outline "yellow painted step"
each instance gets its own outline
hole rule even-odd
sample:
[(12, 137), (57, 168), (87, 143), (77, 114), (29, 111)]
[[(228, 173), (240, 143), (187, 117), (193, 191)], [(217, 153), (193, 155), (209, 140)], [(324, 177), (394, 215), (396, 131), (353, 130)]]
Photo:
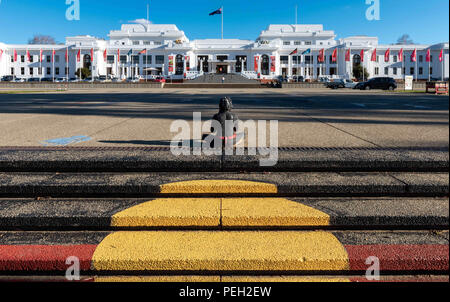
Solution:
[(99, 244), (92, 258), (92, 269), (97, 270), (120, 271), (286, 271), (336, 271), (348, 269), (348, 256), (342, 244), (330, 232), (308, 232), (286, 231), (279, 232), (265, 231), (247, 231), (138, 231), (136, 232), (116, 232), (109, 235)]

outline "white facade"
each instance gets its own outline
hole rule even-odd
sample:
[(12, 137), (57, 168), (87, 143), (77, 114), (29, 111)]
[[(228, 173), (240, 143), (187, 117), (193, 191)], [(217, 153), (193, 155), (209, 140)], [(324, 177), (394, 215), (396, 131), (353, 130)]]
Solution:
[[(64, 45), (14, 45), (0, 43), (0, 50), (4, 50), (0, 62), (0, 76), (13, 75), (20, 78), (41, 77), (53, 78), (64, 77), (75, 78), (77, 69), (82, 66), (90, 68), (94, 76), (106, 75), (118, 78), (143, 76), (146, 72), (150, 74), (162, 74), (175, 79), (192, 78), (205, 73), (238, 73), (250, 78), (271, 79), (281, 75), (285, 76), (300, 75), (310, 79), (316, 79), (322, 76), (352, 77), (353, 60), (358, 60), (361, 50), (365, 50), (364, 65), (370, 77), (387, 76), (401, 80), (405, 75), (413, 75), (419, 79), (426, 80), (430, 77), (437, 79), (449, 79), (449, 42), (432, 45), (380, 45), (377, 37), (357, 36), (337, 40), (334, 31), (324, 30), (322, 25), (271, 25), (259, 35), (256, 41), (231, 39), (207, 39), (190, 41), (183, 31), (179, 30), (176, 25), (152, 24), (123, 24), (121, 30), (111, 30), (108, 41), (89, 36), (67, 37)], [(318, 63), (319, 52), (323, 49), (325, 54), (325, 63)], [(417, 48), (417, 63), (411, 62), (410, 55)], [(336, 48), (338, 55), (337, 62), (332, 63), (331, 56)], [(404, 62), (398, 61), (398, 53), (402, 48), (404, 52)], [(371, 54), (376, 48), (378, 58), (376, 62), (371, 61)], [(432, 56), (432, 63), (426, 62), (426, 54), (429, 48)], [(384, 53), (390, 48), (389, 62), (385, 62)], [(349, 48), (351, 53), (350, 62), (346, 62), (345, 55)], [(441, 49), (445, 54), (443, 62), (438, 61)], [(55, 63), (50, 59), (53, 48), (56, 52)], [(44, 56), (43, 62), (39, 62), (39, 55), (41, 48)], [(81, 51), (81, 62), (76, 61), (78, 51)], [(65, 59), (66, 48), (69, 53), (69, 63)], [(32, 58), (29, 63), (26, 54), (28, 50)], [(17, 62), (13, 60), (15, 50), (17, 54)], [(301, 54), (309, 48), (310, 54)], [(290, 55), (296, 48), (299, 53)], [(138, 54), (144, 50), (148, 50), (146, 54)], [(91, 51), (95, 54), (92, 61)]]

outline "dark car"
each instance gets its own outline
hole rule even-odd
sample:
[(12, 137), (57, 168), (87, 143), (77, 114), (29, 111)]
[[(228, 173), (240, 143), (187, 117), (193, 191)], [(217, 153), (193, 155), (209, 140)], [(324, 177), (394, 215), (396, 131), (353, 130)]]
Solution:
[(38, 82), (41, 80), (38, 78), (28, 78), (28, 80), (26, 81), (31, 82)]
[(331, 82), (327, 82), (325, 83), (325, 87), (333, 89), (344, 88), (345, 88), (345, 81), (341, 79), (337, 79)]
[(53, 82), (53, 79), (51, 78), (43, 78), (42, 77), (41, 82)]
[(373, 78), (362, 84), (360, 89), (363, 90), (378, 89), (389, 90), (393, 90), (397, 88), (397, 85), (394, 79), (389, 77), (376, 77), (378, 78)]
[(10, 75), (6, 76), (3, 76), (0, 80), (1, 81), (8, 82), (12, 81), (14, 77)]
[(294, 75), (292, 78), (292, 82), (304, 82), (304, 78), (305, 77), (301, 76)]
[(365, 83), (366, 82), (359, 82), (352, 88), (355, 89), (362, 89), (362, 88)]

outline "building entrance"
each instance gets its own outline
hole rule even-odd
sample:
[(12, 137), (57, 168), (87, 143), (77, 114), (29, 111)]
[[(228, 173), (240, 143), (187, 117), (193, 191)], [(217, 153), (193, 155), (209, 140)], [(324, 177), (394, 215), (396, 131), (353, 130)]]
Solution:
[(218, 65), (220, 64), (216, 65), (216, 73), (219, 74), (227, 74), (228, 72), (228, 66), (226, 65)]

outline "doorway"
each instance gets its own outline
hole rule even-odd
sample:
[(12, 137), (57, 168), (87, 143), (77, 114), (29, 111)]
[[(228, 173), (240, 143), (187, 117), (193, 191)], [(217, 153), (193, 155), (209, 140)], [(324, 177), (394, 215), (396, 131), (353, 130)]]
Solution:
[(227, 74), (228, 72), (228, 66), (226, 65), (220, 65), (220, 64), (216, 66), (216, 73), (219, 74)]

